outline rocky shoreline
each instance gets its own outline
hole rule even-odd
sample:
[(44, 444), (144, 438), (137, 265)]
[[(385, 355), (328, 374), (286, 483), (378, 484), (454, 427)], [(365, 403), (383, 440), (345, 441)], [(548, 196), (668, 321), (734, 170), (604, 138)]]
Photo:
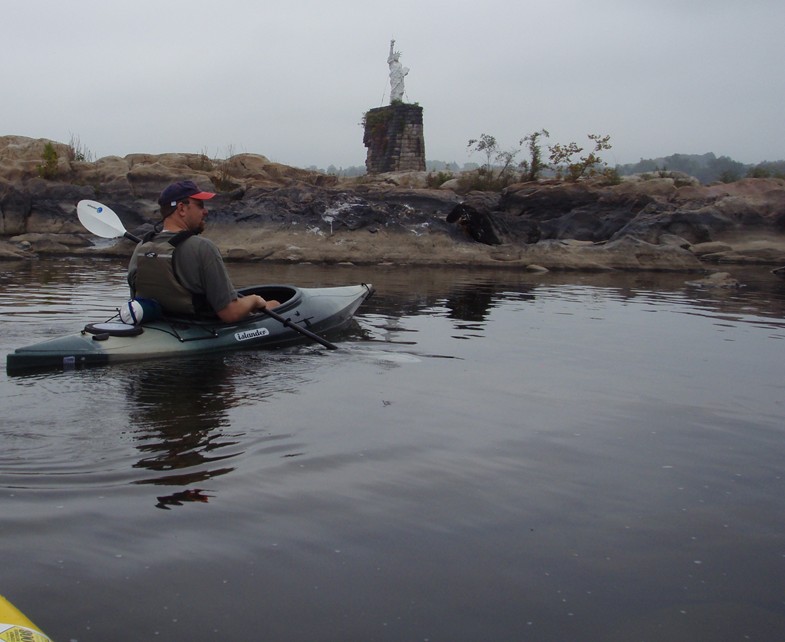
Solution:
[[(499, 193), (462, 191), (457, 180), (432, 188), (434, 177), (422, 171), (344, 179), (276, 164), (259, 155), (242, 154), (217, 162), (198, 154), (133, 155), (103, 158), (93, 162), (73, 159), (70, 146), (39, 139), (0, 136), (0, 259), (31, 259), (46, 255), (128, 256), (133, 249), (131, 242), (97, 240), (81, 227), (74, 212), (77, 201), (90, 198), (106, 204), (118, 214), (128, 230), (140, 235), (157, 221), (156, 195), (171, 181), (188, 178), (220, 194), (212, 201), (206, 234), (218, 244), (228, 261), (250, 261), (504, 267), (517, 270), (597, 270), (712, 272), (737, 264), (774, 268), (785, 265), (785, 179), (745, 179), (734, 183), (703, 186), (691, 177), (664, 172), (625, 178), (620, 184), (545, 182), (515, 184)], [(49, 142), (57, 152), (56, 170), (48, 179), (38, 175), (45, 145)]]

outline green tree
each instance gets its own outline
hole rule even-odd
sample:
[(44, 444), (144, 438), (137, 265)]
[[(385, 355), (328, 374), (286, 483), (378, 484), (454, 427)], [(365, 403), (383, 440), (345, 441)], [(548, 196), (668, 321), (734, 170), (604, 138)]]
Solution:
[(550, 167), (542, 161), (542, 151), (539, 141), (540, 137), (549, 137), (549, 132), (543, 129), (526, 136), (519, 141), (520, 146), (527, 145), (529, 152), (529, 161), (522, 161), (521, 167), (529, 181), (536, 181), (539, 177), (542, 171)]
[(477, 139), (470, 139), (467, 146), (471, 152), (475, 152), (484, 153), (486, 157), (486, 161), (484, 166), (488, 172), (491, 168), (491, 161), (499, 152), (499, 148), (495, 137), (484, 133)]
[(469, 152), (479, 152), (485, 155), (486, 163), (477, 170), (477, 181), (473, 188), (491, 190), (504, 188), (515, 180), (513, 169), (513, 162), (520, 150), (505, 151), (501, 150), (494, 136), (483, 133), (478, 139), (472, 139), (468, 141)]
[(743, 164), (726, 156), (720, 156), (709, 163), (709, 169), (715, 180), (718, 180), (724, 183), (734, 182), (740, 179), (745, 173), (745, 168)]
[(781, 161), (771, 162), (765, 161), (753, 167), (750, 167), (747, 172), (747, 177), (752, 178), (785, 178), (785, 161)]
[(584, 156), (579, 156), (576, 161), (574, 157), (580, 154), (584, 149), (574, 142), (563, 145), (558, 143), (549, 147), (551, 164), (559, 177), (565, 177), (569, 180), (576, 181), (585, 176), (592, 176), (606, 171), (607, 165), (600, 156), (600, 152), (611, 149), (610, 135), (589, 134), (588, 138), (595, 144), (593, 150)]
[(46, 142), (42, 156), (43, 163), (38, 165), (37, 169), (40, 176), (45, 179), (53, 179), (57, 175), (58, 165), (58, 154), (52, 142)]
[(558, 178), (564, 178), (565, 173), (571, 176), (573, 175), (573, 157), (583, 151), (583, 148), (578, 146), (574, 141), (567, 144), (558, 143), (549, 147), (551, 167), (556, 171)]
[(748, 169), (746, 176), (748, 178), (770, 178), (772, 174), (768, 168), (759, 165)]

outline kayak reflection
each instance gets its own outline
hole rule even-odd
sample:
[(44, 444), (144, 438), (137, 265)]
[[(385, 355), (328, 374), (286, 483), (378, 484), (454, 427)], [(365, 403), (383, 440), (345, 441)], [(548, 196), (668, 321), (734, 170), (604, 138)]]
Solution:
[(170, 510), (170, 506), (181, 506), (185, 502), (194, 502), (207, 503), (212, 495), (208, 495), (203, 489), (195, 488), (177, 492), (164, 496), (159, 496), (156, 507), (166, 510)]
[(247, 449), (262, 440), (280, 438), (268, 433), (259, 424), (257, 414), (246, 420), (236, 409), (251, 403), (255, 406), (272, 400), (275, 395), (298, 392), (308, 379), (312, 361), (309, 357), (324, 353), (318, 346), (300, 346), (279, 351), (251, 351), (189, 359), (166, 360), (127, 367), (124, 375), (129, 424), (136, 448), (143, 455), (132, 467), (146, 472), (145, 476), (132, 482), (136, 484), (172, 487), (172, 492), (156, 497), (158, 508), (167, 508), (193, 502), (206, 503), (217, 494), (208, 481), (234, 472)]
[(231, 432), (228, 410), (238, 403), (231, 380), (231, 373), (222, 356), (209, 359), (173, 361), (142, 369), (127, 384), (131, 425), (135, 427), (133, 432), (137, 448), (145, 455), (133, 466), (161, 474), (134, 482), (140, 484), (187, 486), (227, 474), (235, 468), (227, 463), (243, 452), (239, 447), (243, 432)]

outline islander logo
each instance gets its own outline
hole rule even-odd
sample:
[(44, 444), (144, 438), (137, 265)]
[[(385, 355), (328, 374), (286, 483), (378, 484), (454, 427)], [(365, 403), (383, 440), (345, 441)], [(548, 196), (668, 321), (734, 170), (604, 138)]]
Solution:
[(234, 338), (238, 341), (242, 341), (259, 338), (269, 335), (269, 330), (265, 328), (259, 328), (257, 329), (249, 330), (241, 332), (235, 333)]

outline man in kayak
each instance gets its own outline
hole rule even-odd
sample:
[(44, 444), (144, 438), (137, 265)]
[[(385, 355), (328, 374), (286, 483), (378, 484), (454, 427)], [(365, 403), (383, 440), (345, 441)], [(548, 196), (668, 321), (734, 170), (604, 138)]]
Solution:
[(208, 213), (205, 202), (214, 197), (214, 193), (202, 191), (193, 181), (178, 181), (163, 189), (158, 201), (163, 219), (162, 231), (146, 236), (137, 246), (129, 262), (128, 277), (132, 297), (155, 299), (167, 314), (217, 316), (224, 322), (231, 323), (241, 320), (257, 310), (279, 306), (279, 301), (267, 301), (259, 295), (239, 296), (230, 279), (219, 250), (213, 242), (200, 236), (205, 227), (205, 219)]

